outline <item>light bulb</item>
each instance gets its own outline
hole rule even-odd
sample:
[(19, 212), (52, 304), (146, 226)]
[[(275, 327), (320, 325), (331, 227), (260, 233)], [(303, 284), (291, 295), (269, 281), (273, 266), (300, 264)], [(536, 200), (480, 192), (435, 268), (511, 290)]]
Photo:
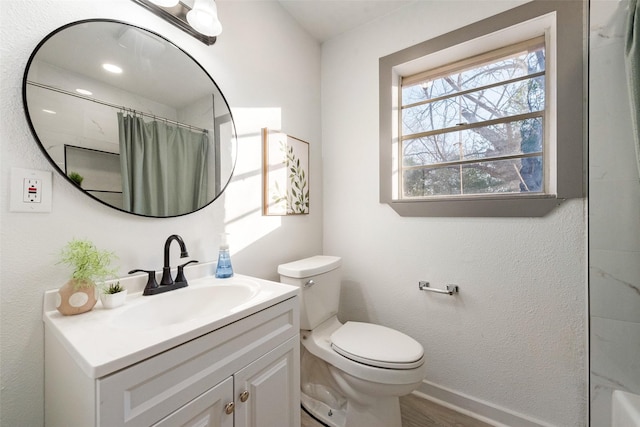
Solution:
[(180, 0), (149, 0), (153, 3), (159, 6), (164, 7), (172, 7), (177, 5), (179, 1)]
[(219, 35), (222, 31), (222, 26), (217, 15), (217, 8), (213, 0), (195, 0), (193, 9), (188, 12), (186, 16), (188, 22), (194, 29), (202, 34), (213, 37)]

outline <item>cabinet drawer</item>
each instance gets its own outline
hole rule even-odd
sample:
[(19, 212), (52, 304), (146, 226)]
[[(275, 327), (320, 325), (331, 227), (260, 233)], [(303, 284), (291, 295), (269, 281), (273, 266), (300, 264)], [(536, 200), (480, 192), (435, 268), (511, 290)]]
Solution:
[(297, 296), (238, 321), (101, 379), (97, 380), (98, 425), (102, 427), (133, 426), (148, 427), (183, 406), (265, 353), (298, 334), (299, 330), (299, 318)]

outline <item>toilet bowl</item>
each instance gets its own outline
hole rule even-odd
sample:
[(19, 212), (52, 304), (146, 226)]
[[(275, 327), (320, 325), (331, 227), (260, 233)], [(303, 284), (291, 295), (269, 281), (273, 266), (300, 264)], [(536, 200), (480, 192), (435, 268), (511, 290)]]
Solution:
[(420, 385), (425, 376), (426, 368), (423, 348), (417, 341), (398, 331), (379, 325), (360, 322), (341, 323), (336, 316), (339, 303), (340, 280), (339, 269), (342, 260), (338, 257), (317, 256), (278, 266), (281, 282), (301, 286), (301, 398), (303, 407), (315, 417), (331, 427), (401, 427), (399, 397), (410, 393)]

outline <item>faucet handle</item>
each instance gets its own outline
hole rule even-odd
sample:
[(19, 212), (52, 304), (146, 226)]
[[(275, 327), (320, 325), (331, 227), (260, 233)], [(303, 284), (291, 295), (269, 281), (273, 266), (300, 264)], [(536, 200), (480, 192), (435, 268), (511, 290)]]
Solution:
[(155, 294), (159, 286), (156, 280), (156, 272), (153, 270), (134, 269), (128, 272), (128, 274), (132, 274), (138, 272), (143, 272), (148, 274), (148, 280), (142, 295), (151, 295)]
[(178, 266), (177, 274), (175, 280), (175, 282), (181, 282), (186, 284), (187, 282), (186, 278), (184, 275), (184, 270), (183, 272), (184, 267), (192, 263), (196, 263), (199, 261), (195, 260), (191, 260), (186, 263), (183, 264)]

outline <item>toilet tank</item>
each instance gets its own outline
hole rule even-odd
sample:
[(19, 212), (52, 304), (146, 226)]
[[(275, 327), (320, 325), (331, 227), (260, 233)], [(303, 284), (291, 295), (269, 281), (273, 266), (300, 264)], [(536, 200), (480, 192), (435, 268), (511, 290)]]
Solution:
[(301, 287), (300, 328), (306, 330), (311, 330), (338, 313), (341, 283), (340, 268), (342, 258), (333, 256), (314, 256), (309, 258), (278, 265), (278, 272), (282, 283)]

